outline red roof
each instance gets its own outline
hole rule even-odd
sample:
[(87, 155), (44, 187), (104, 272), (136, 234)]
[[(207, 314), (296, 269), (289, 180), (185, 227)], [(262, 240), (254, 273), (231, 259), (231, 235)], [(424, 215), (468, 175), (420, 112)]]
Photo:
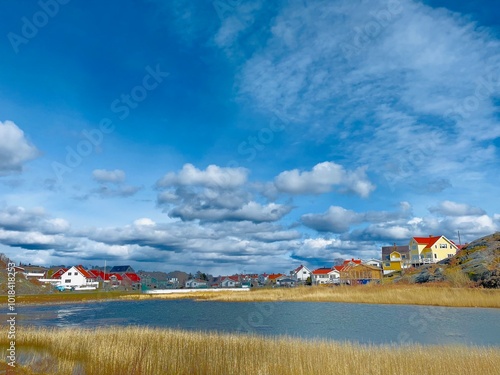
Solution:
[(436, 236), (438, 237), (432, 236), (428, 236), (430, 237), (413, 237), (414, 240), (419, 244), (424, 244), (429, 248), (442, 237), (440, 236)]
[(297, 273), (303, 268), (305, 267), (302, 265), (301, 265), (295, 269), (294, 272)]
[(57, 279), (61, 277), (63, 273), (64, 274), (68, 269), (66, 268), (62, 268), (58, 270), (52, 275), (51, 279), (52, 278), (53, 279)]
[(141, 280), (139, 276), (137, 274), (133, 273), (125, 273), (125, 277), (126, 276), (132, 281), (136, 282), (140, 282)]
[(82, 265), (75, 266), (75, 268), (86, 278), (92, 279), (96, 277), (95, 276), (84, 269)]
[(360, 264), (362, 263), (361, 259), (355, 259), (353, 258), (349, 260), (344, 260), (342, 267), (343, 266), (348, 265), (350, 263)]
[(334, 269), (340, 272), (341, 271), (343, 270), (344, 266), (334, 266)]
[(312, 273), (316, 275), (323, 274), (327, 274), (329, 273), (334, 269), (330, 268), (321, 268), (314, 270)]
[(111, 273), (113, 274), (106, 275), (107, 280), (113, 276), (115, 276), (117, 280), (123, 280), (123, 279), (122, 275), (121, 275), (117, 273)]
[(269, 275), (268, 279), (273, 280), (285, 275), (279, 273), (277, 274), (273, 274)]

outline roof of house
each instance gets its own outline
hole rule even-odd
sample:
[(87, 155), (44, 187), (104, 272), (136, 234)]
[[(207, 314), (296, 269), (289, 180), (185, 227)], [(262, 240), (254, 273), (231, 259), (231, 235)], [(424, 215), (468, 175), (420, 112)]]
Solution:
[(95, 278), (95, 276), (85, 269), (84, 269), (82, 265), (78, 265), (74, 267), (86, 278), (91, 278), (89, 279)]
[(305, 268), (303, 267), (305, 266), (301, 265), (292, 271), (295, 273), (297, 273), (303, 268)]
[(111, 274), (106, 274), (106, 280), (108, 280), (112, 278), (110, 277), (115, 277), (116, 279), (121, 281), (122, 279), (123, 281), (123, 278), (121, 274), (117, 273), (109, 273)]
[(402, 245), (398, 246), (394, 245), (392, 246), (383, 246), (382, 249), (382, 257), (383, 259), (389, 256), (392, 252), (396, 251), (401, 254), (409, 254), (409, 245)]
[(349, 260), (344, 260), (343, 264), (341, 265), (344, 266), (351, 264), (361, 264), (362, 262), (362, 260), (360, 259), (355, 259), (353, 258)]
[(141, 280), (141, 279), (137, 274), (133, 273), (125, 273), (124, 275), (130, 279), (132, 281), (136, 282), (140, 282)]
[(424, 244), (429, 248), (437, 242), (442, 236), (430, 236), (428, 237), (413, 237), (414, 240), (419, 244), (424, 245)]
[(125, 265), (121, 266), (115, 266), (111, 268), (110, 273), (119, 273), (134, 272), (131, 266), (129, 265)]
[(372, 270), (376, 270), (382, 272), (382, 269), (378, 267), (363, 263), (356, 263), (354, 264), (348, 265), (341, 270), (341, 272), (347, 272), (352, 269), (354, 268), (361, 267), (368, 268)]
[(277, 274), (271, 274), (267, 277), (269, 278), (267, 279), (274, 280), (282, 276), (284, 276), (283, 274), (279, 273)]
[(61, 268), (55, 272), (54, 273), (51, 277), (52, 279), (56, 279), (61, 277), (63, 273), (64, 274), (68, 269), (69, 268)]
[(227, 276), (226, 278), (231, 280), (237, 282), (239, 281), (239, 277), (236, 275), (232, 275), (234, 276)]
[(327, 274), (333, 271), (335, 269), (324, 267), (326, 268), (319, 268), (311, 272), (315, 275), (323, 274)]

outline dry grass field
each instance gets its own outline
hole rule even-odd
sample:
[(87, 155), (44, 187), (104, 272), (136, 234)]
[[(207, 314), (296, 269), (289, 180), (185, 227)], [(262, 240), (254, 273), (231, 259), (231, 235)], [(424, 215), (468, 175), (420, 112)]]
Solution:
[[(151, 375), (176, 374), (236, 374), (240, 375), (275, 374), (310, 374), (314, 373), (356, 375), (378, 374), (382, 375), (399, 374), (423, 374), (430, 375), (455, 374), (497, 375), (500, 367), (500, 348), (448, 346), (371, 346), (323, 341), (306, 341), (289, 338), (267, 338), (252, 336), (166, 330), (132, 327), (112, 327), (94, 330), (72, 329), (54, 329), (22, 327), (18, 330), (17, 347), (37, 354), (26, 359), (18, 374), (62, 374), (110, 375), (145, 374)], [(5, 336), (0, 336), (0, 346), (4, 349), (7, 343)]]
[(180, 295), (176, 294), (166, 295), (133, 295), (120, 297), (120, 299), (167, 299), (190, 298), (194, 299), (230, 302), (286, 301), (329, 302), (382, 304), (401, 304), (458, 307), (483, 307), (500, 308), (500, 289), (466, 288), (455, 288), (447, 286), (397, 285), (372, 285), (371, 286), (317, 287), (278, 288), (270, 289), (256, 289), (246, 293), (240, 292), (236, 293), (226, 292), (217, 293), (209, 292), (205, 293), (201, 292)]

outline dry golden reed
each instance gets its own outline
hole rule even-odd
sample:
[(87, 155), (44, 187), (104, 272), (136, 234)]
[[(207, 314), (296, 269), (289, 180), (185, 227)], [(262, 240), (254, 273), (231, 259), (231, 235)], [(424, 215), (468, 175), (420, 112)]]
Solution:
[(187, 294), (149, 295), (135, 295), (119, 297), (123, 299), (173, 299), (184, 298), (230, 302), (286, 301), (327, 302), (361, 303), (378, 304), (401, 304), (458, 307), (483, 307), (500, 308), (500, 290), (496, 289), (438, 287), (411, 285), (392, 286), (388, 285), (371, 285), (373, 286), (315, 287), (280, 288), (269, 289), (265, 288), (253, 290), (249, 292), (222, 292), (218, 293), (210, 292), (199, 292)]
[[(500, 367), (500, 348), (453, 346), (370, 346), (324, 341), (308, 341), (283, 337), (267, 338), (255, 336), (207, 333), (133, 327), (112, 327), (93, 330), (73, 329), (58, 329), (21, 327), (18, 333), (17, 346), (23, 350), (40, 353), (25, 364), (18, 374), (52, 374), (121, 375), (134, 374), (163, 375), (176, 374), (269, 375), (320, 374), (359, 375), (423, 374), (430, 375), (455, 374), (497, 375)], [(1, 337), (0, 345), (5, 347), (6, 339)]]

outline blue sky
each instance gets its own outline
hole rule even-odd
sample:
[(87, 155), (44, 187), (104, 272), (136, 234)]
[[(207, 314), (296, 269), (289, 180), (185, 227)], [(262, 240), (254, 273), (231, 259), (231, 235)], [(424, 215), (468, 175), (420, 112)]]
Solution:
[(330, 1), (294, 0), (273, 2), (233, 0), (207, 1), (91, 1), (45, 0), (1, 3), (0, 83), (0, 250), (18, 261), (42, 264), (130, 264), (137, 269), (203, 271), (219, 274), (238, 272), (287, 272), (301, 263), (313, 267), (331, 265), (335, 258), (378, 258), (381, 245), (406, 244), (412, 236), (444, 235), (458, 242), (457, 230), (463, 243), (500, 230), (499, 196), (500, 7), (487, 0), (474, 2), (393, 0), (387, 1)]

